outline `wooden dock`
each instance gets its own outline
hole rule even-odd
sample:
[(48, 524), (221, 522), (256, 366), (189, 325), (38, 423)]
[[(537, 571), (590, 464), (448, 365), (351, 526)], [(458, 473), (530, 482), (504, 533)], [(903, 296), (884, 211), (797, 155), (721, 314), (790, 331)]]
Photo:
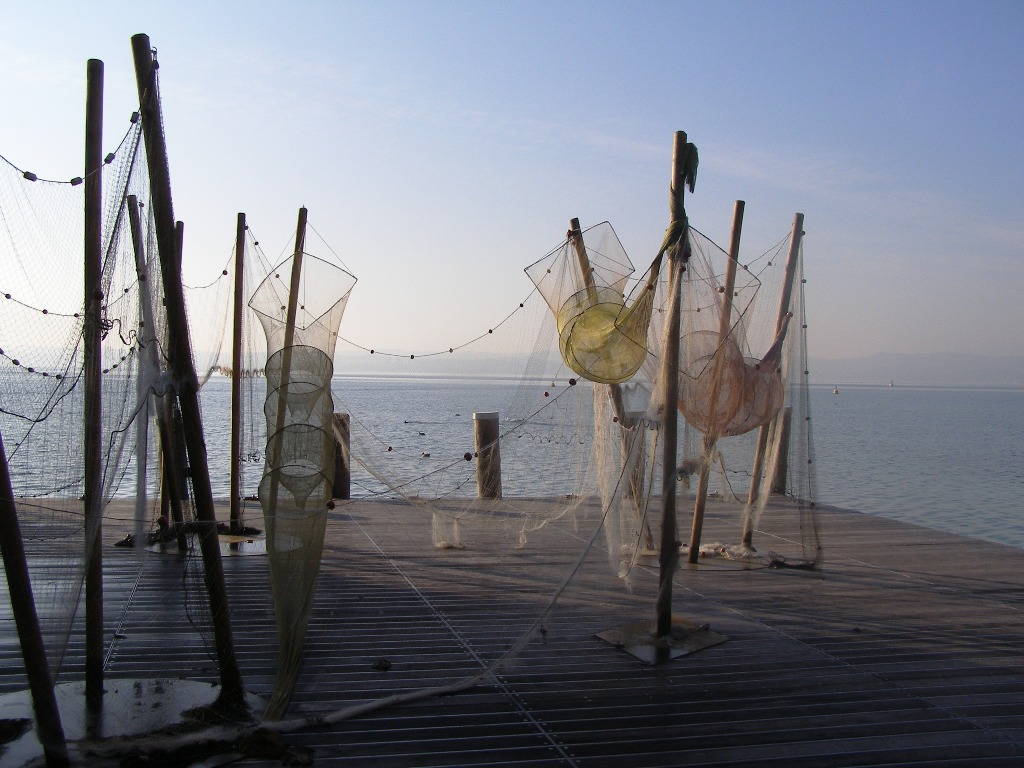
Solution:
[[(654, 568), (638, 568), (630, 594), (612, 572), (600, 540), (536, 637), (495, 680), (460, 694), (383, 710), (336, 726), (287, 735), (286, 742), (313, 750), (316, 766), (645, 766), (783, 766), (790, 768), (849, 766), (1021, 766), (1024, 761), (1024, 551), (847, 511), (821, 508), (827, 559), (821, 572), (753, 567), (715, 559), (681, 570), (676, 580), (674, 611), (727, 635), (729, 642), (653, 668), (594, 638), (595, 633), (632, 618), (653, 615)], [(504, 544), (508, 531), (467, 524), (465, 550), (440, 550), (431, 546), (430, 514), (404, 504), (376, 501), (339, 505), (332, 515), (307, 643), (307, 657), (291, 713), (323, 711), (397, 692), (456, 681), (500, 655), (533, 619), (577, 557), (596, 520), (593, 513), (560, 520), (533, 534), (523, 551)], [(107, 677), (176, 677), (215, 681), (200, 593), (197, 578), (182, 578), (183, 562), (176, 556), (146, 555), (141, 571), (132, 551), (112, 547), (106, 534)], [(225, 558), (238, 655), (247, 687), (259, 694), (270, 690), (276, 643), (265, 556)], [(26, 687), (6, 598), (0, 630), (0, 694)], [(759, 549), (784, 549), (794, 537), (791, 509), (773, 505), (754, 540)], [(734, 507), (711, 503), (705, 525), (705, 541), (736, 541), (739, 528)], [(81, 677), (85, 650), (79, 635), (69, 649), (64, 681)], [(241, 765), (277, 765), (276, 761), (247, 760)]]

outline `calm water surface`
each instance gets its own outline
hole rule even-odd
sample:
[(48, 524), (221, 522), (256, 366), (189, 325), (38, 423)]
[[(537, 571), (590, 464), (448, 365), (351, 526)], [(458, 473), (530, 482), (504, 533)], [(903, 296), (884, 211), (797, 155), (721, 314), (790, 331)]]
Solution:
[(814, 388), (812, 396), (820, 501), (827, 503), (1024, 548), (1024, 450), (1020, 444), (1024, 433), (1024, 391), (949, 390), (898, 388), (844, 388), (837, 396), (828, 388)]
[[(817, 501), (1024, 548), (1024, 391), (949, 390), (918, 388), (845, 388), (836, 396), (829, 387), (812, 388), (812, 410), (818, 482)], [(472, 412), (499, 410), (505, 429), (510, 416), (524, 415), (543, 403), (543, 391), (559, 391), (543, 381), (525, 388), (509, 381), (472, 379), (421, 379), (336, 377), (333, 383), (337, 410), (349, 410), (356, 420), (353, 427), (389, 478), (415, 477), (472, 451)], [(502, 448), (503, 480), (508, 495), (562, 494), (575, 487), (563, 461), (569, 450), (585, 450), (591, 435), (575, 432), (590, 410), (589, 388), (581, 387), (544, 412), (545, 427), (524, 431)], [(228, 494), (229, 380), (214, 376), (201, 391), (215, 496)], [(262, 471), (264, 437), (262, 425), (263, 380), (254, 381), (249, 399), (259, 415), (245, 436), (245, 493), (254, 494)], [(37, 440), (36, 455), (24, 451), (11, 464), (16, 486), (28, 488), (39, 463), (57, 460), (56, 451), (77, 451), (57, 434), (53, 439)], [(453, 483), (466, 482), (460, 492), (472, 493), (473, 464), (467, 462), (438, 475), (438, 487), (422, 489), (424, 495), (448, 493)], [(374, 478), (359, 470), (353, 472), (353, 495), (365, 495), (383, 488)], [(5, 418), (0, 421), (10, 451), (23, 426)], [(134, 467), (130, 465), (115, 493), (122, 496), (134, 494)], [(386, 436), (386, 443), (373, 444), (368, 432)], [(73, 463), (71, 453), (61, 461)]]
[[(1024, 548), (1024, 391), (955, 390), (900, 387), (846, 387), (836, 396), (829, 387), (814, 387), (811, 397), (820, 502)], [(501, 381), (335, 378), (335, 395), (375, 431), (396, 436), (395, 450), (418, 456), (420, 451), (443, 457), (472, 449), (472, 411), (523, 411), (530, 403), (516, 402), (517, 385)], [(509, 492), (558, 492), (562, 478), (536, 469), (545, 465), (544, 444), (529, 447), (539, 457), (531, 473), (514, 473), (503, 459)], [(229, 388), (226, 379), (212, 379), (202, 393), (209, 424), (225, 422)], [(226, 435), (211, 433), (211, 447), (226, 455)]]

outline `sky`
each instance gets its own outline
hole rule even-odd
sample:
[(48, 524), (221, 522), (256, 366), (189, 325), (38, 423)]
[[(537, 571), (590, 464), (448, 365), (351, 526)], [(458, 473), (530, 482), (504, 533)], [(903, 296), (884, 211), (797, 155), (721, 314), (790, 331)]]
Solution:
[(400, 352), (442, 348), (475, 335), (513, 308), (532, 287), (521, 270), (560, 243), (571, 216), (588, 225), (609, 219), (641, 272), (655, 253), (668, 218), (666, 203), (673, 131), (685, 130), (701, 152), (696, 192), (686, 198), (691, 223), (719, 243), (727, 243), (734, 199), (746, 200), (741, 260), (751, 259), (787, 234), (795, 211), (804, 212), (809, 345), (813, 357), (844, 358), (886, 353), (965, 353), (1024, 356), (1024, 226), (1018, 186), (1024, 178), (1024, 46), (1024, 2), (326, 2), (28, 3), (4, 0), (0, 4), (0, 104), (0, 154), (44, 177), (67, 178), (81, 174), (85, 63), (91, 57), (105, 60), (105, 145), (113, 149), (137, 104), (129, 36), (145, 31), (158, 51), (176, 216), (186, 222), (185, 281), (206, 282), (220, 271), (233, 246), (236, 211), (246, 211), (252, 231), (272, 258), (288, 246), (299, 205), (308, 206), (310, 222), (358, 278), (341, 333), (366, 346)]

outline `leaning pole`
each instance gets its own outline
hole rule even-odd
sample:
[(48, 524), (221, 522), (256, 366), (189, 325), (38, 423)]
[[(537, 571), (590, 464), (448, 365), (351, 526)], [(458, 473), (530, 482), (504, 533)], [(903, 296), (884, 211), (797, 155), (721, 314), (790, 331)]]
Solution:
[(68, 756), (63, 728), (56, 700), (31, 586), (29, 573), (2, 436), (0, 436), (0, 546), (13, 613), (32, 699), (38, 738), (42, 746), (48, 768), (61, 768), (68, 765)]
[(165, 298), (170, 345), (170, 364), (181, 412), (197, 517), (200, 524), (200, 543), (204, 564), (204, 576), (209, 599), (221, 688), (217, 703), (221, 707), (240, 710), (245, 709), (244, 691), (233, 644), (228, 600), (225, 586), (198, 394), (199, 384), (194, 366), (186, 314), (181, 272), (182, 225), (174, 219), (167, 154), (156, 76), (156, 66), (148, 34), (138, 34), (131, 37), (150, 180), (150, 189)]
[[(753, 506), (758, 503), (769, 434), (773, 424), (782, 416), (778, 413), (773, 420), (759, 429), (751, 475), (751, 480), (741, 533), (741, 545), (748, 549), (753, 549)], [(775, 331), (777, 339), (786, 327), (786, 323), (789, 313), (803, 233), (804, 214), (797, 211), (794, 215), (789, 249), (784, 274), (782, 292), (777, 313)]]

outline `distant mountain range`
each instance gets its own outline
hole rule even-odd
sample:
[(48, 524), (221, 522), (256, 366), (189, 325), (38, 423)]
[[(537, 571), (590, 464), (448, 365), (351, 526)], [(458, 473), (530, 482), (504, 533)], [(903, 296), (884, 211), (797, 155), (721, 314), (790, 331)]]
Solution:
[(859, 358), (837, 359), (811, 358), (811, 383), (828, 385), (859, 384), (886, 385), (891, 381), (898, 385), (977, 387), (1013, 387), (1024, 388), (1024, 356), (996, 356), (956, 353), (944, 354), (896, 354), (888, 353)]

